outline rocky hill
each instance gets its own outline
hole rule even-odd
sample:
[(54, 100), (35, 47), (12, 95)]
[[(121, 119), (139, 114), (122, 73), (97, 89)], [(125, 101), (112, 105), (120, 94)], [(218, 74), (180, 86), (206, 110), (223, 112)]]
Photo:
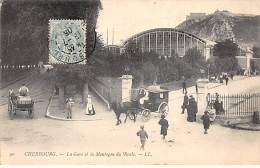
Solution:
[(217, 11), (212, 14), (207, 15), (207, 16), (204, 20), (196, 21), (192, 19), (191, 20), (187, 20), (178, 25), (176, 29), (182, 30), (193, 34), (201, 38), (213, 41), (219, 41), (224, 40), (228, 38), (233, 38), (241, 47), (245, 48), (250, 47), (250, 48), (254, 45), (260, 46), (260, 15), (251, 15), (237, 14), (231, 13), (227, 11)]

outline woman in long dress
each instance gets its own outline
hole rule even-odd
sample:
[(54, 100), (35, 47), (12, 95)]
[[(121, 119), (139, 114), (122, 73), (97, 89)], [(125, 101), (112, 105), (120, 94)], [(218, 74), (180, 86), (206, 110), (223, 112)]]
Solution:
[(88, 115), (95, 115), (95, 111), (94, 107), (92, 103), (91, 97), (89, 94), (87, 100), (86, 110), (85, 114)]

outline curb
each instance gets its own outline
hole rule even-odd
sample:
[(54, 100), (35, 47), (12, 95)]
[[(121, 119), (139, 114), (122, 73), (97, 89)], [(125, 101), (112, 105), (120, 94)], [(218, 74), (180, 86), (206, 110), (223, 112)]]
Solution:
[[(236, 124), (234, 124), (222, 125), (228, 127), (235, 129), (244, 130), (256, 131), (260, 131), (260, 128), (250, 128), (239, 126), (238, 123)], [(242, 124), (244, 123), (239, 123)], [(246, 124), (245, 122), (244, 124)]]
[(50, 112), (50, 105), (54, 94), (54, 90), (53, 89), (53, 93), (49, 101), (46, 113), (45, 112), (45, 117), (50, 119), (64, 121), (94, 121), (111, 119), (115, 119), (115, 117), (111, 117), (105, 118), (101, 119), (103, 118), (95, 119), (69, 119), (57, 117), (51, 115)]
[(5, 85), (0, 87), (0, 89), (2, 89), (14, 83), (27, 77), (37, 72), (34, 71), (26, 75), (21, 77), (18, 79), (16, 79), (7, 84), (5, 84)]
[[(224, 82), (216, 86), (208, 88), (208, 89), (212, 89), (218, 87), (222, 85), (226, 85), (225, 84)], [(238, 81), (246, 78), (250, 78), (247, 76), (246, 77), (235, 80), (232, 81)]]

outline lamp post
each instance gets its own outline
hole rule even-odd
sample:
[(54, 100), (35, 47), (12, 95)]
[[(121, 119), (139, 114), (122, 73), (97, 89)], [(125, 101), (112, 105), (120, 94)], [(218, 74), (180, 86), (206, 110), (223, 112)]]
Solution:
[(128, 66), (125, 66), (125, 71), (127, 76), (129, 71), (130, 70)]
[(210, 64), (207, 64), (208, 74), (208, 81), (209, 79), (209, 72)]

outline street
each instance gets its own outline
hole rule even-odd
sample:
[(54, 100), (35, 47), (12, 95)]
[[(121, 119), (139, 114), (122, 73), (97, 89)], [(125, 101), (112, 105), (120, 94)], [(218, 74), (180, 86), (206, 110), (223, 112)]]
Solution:
[[(164, 142), (160, 134), (159, 120), (156, 113), (152, 113), (151, 119), (146, 123), (141, 122), (141, 116), (138, 116), (136, 124), (129, 120), (119, 126), (115, 126), (117, 117), (94, 121), (62, 121), (45, 118), (45, 115), (49, 101), (53, 91), (54, 76), (41, 73), (40, 77), (35, 74), (13, 84), (1, 90), (1, 104), (0, 108), (1, 128), (1, 164), (161, 164), (165, 163), (170, 164), (260, 164), (260, 132), (256, 131), (249, 131), (232, 129), (215, 124), (211, 125), (208, 134), (204, 136), (202, 123), (190, 123), (186, 121), (187, 113), (181, 115), (181, 106), (183, 99), (181, 90), (171, 92), (169, 106), (170, 104), (170, 112), (166, 119), (168, 120), (170, 125), (166, 139), (175, 141), (173, 142)], [(8, 119), (7, 106), (8, 89), (13, 89), (17, 93), (22, 83), (26, 83), (30, 91), (30, 95), (35, 99), (35, 115), (33, 119), (29, 119), (26, 112), (18, 112), (12, 121)], [(259, 92), (260, 84), (260, 76), (247, 78), (238, 81), (230, 82), (228, 86), (222, 85), (209, 91), (213, 93), (229, 90), (233, 93)], [(136, 133), (143, 124), (149, 136), (145, 146), (145, 151), (140, 151), (140, 140)], [(55, 152), (54, 156), (37, 156), (36, 152)], [(188, 88), (188, 92), (193, 92), (194, 87)], [(116, 156), (116, 153), (120, 153), (120, 155)]]

